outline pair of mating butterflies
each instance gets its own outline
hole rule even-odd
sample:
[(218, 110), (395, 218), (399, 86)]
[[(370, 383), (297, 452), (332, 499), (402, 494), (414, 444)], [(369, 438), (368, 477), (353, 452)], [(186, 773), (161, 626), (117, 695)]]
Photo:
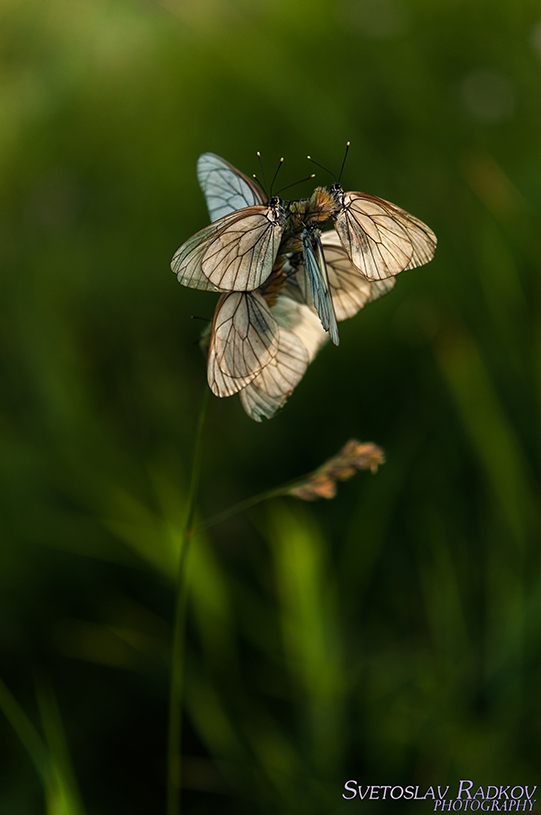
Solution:
[[(197, 159), (197, 177), (207, 203), (212, 223), (187, 240), (176, 252), (170, 265), (181, 284), (198, 289), (221, 292), (211, 327), (207, 370), (209, 386), (220, 398), (239, 392), (244, 409), (252, 419), (271, 418), (292, 392), (322, 344), (330, 337), (336, 345), (339, 341), (337, 322), (349, 318), (393, 287), (395, 274), (430, 262), (436, 249), (436, 237), (428, 226), (396, 205), (362, 192), (344, 192), (338, 181), (329, 189), (317, 187), (310, 199), (286, 202), (275, 196), (268, 200), (257, 184), (222, 158), (206, 152)], [(335, 230), (321, 231), (331, 221)]]

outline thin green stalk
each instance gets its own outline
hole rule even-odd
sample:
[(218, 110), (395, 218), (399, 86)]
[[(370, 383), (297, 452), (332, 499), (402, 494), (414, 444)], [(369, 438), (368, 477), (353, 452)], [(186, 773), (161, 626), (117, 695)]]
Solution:
[(71, 759), (66, 735), (57, 700), (52, 688), (46, 679), (42, 677), (36, 680), (36, 692), (39, 709), (48, 752), (48, 777), (45, 784), (45, 792), (48, 815), (84, 815), (85, 811)]
[(242, 501), (202, 522), (196, 526), (196, 531), (205, 530), (215, 525), (264, 501), (268, 500), (288, 494), (293, 488), (303, 483), (310, 475), (306, 475), (294, 479), (274, 488), (265, 491)]
[(210, 388), (206, 387), (199, 415), (194, 450), (184, 522), (181, 537), (177, 578), (176, 597), (171, 653), (170, 689), (167, 760), (167, 815), (181, 815), (181, 752), (182, 706), (184, 679), (185, 649), (184, 650), (187, 597), (185, 582), (185, 575), (188, 549), (194, 533), (193, 524), (195, 512), (195, 503), (199, 482), (202, 442), (202, 434), (210, 393)]
[(198, 531), (209, 528), (257, 504), (269, 499), (280, 496), (284, 494), (284, 487), (279, 487), (256, 495), (244, 500), (224, 511), (213, 516), (209, 519), (201, 522), (196, 528)]
[(374, 473), (385, 460), (382, 449), (372, 443), (363, 443), (351, 438), (337, 454), (328, 459), (319, 467), (311, 472), (251, 497), (198, 524), (197, 529), (204, 530), (264, 501), (281, 496), (289, 495), (306, 500), (315, 500), (320, 497), (331, 498), (335, 495), (337, 482), (347, 480), (359, 470), (370, 470)]

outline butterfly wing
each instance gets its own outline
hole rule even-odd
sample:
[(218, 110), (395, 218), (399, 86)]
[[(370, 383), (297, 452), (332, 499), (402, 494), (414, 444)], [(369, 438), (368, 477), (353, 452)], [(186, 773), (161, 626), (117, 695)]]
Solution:
[(241, 402), (247, 414), (256, 421), (271, 418), (286, 401), (302, 378), (308, 365), (319, 349), (328, 340), (329, 334), (323, 329), (317, 314), (314, 310), (284, 294), (280, 294), (272, 311), (278, 325), (278, 349), (276, 355), (240, 393)]
[(423, 265), (431, 260), (436, 249), (437, 239), (431, 229), (424, 223), (396, 205), (377, 197), (361, 192), (338, 193), (339, 209), (334, 216), (334, 225), (343, 246), (354, 265), (370, 280), (381, 280), (397, 274), (402, 271)]
[(215, 221), (233, 211), (266, 203), (265, 195), (254, 181), (245, 175), (224, 159), (210, 152), (199, 156), (197, 163), (197, 178), (205, 197), (211, 221)]
[(188, 287), (202, 290), (219, 291), (221, 290), (209, 280), (202, 271), (202, 262), (206, 251), (213, 240), (218, 238), (219, 232), (236, 219), (236, 213), (224, 217), (216, 224), (211, 224), (198, 232), (183, 243), (175, 253), (171, 262), (171, 269), (176, 275), (179, 283)]
[(279, 326), (290, 331), (301, 340), (308, 353), (308, 364), (312, 361), (323, 344), (327, 342), (329, 338), (328, 332), (324, 330), (316, 311), (305, 304), (296, 302), (289, 296), (287, 285), (278, 297), (277, 302), (273, 309), (273, 313)]
[(180, 283), (192, 288), (219, 291), (249, 291), (259, 288), (271, 273), (285, 226), (285, 219), (278, 199), (271, 199), (268, 205), (248, 207), (223, 216), (188, 239), (177, 251), (173, 257), (171, 267)]
[(341, 244), (339, 236), (333, 231), (329, 231), (320, 236), (327, 269), (330, 290), (335, 313), (338, 322), (350, 318), (356, 314), (367, 304), (377, 299), (390, 291), (395, 285), (395, 278), (391, 277), (384, 280), (368, 281), (353, 264)]
[(207, 368), (208, 383), (214, 394), (220, 397), (232, 395), (248, 385), (276, 356), (278, 349), (278, 325), (265, 300), (258, 292), (234, 292), (222, 295), (217, 305), (212, 327)]
[(324, 329), (328, 331), (334, 344), (339, 345), (339, 336), (335, 313), (329, 287), (329, 283), (324, 254), (322, 248), (319, 229), (309, 226), (304, 229), (301, 237), (306, 271), (310, 284), (314, 306), (319, 316)]
[(308, 364), (308, 354), (302, 343), (292, 332), (279, 328), (278, 338), (279, 342), (277, 354), (273, 359), (240, 393), (241, 402), (247, 414), (256, 421), (260, 421), (264, 418), (271, 418), (285, 402), (303, 376)]

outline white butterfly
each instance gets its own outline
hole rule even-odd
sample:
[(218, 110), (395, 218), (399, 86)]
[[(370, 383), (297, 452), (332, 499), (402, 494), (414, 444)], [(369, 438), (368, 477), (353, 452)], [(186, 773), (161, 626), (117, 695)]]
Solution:
[(399, 207), (383, 199), (361, 192), (344, 192), (340, 184), (335, 182), (330, 189), (336, 208), (332, 216), (335, 229), (342, 245), (351, 261), (369, 281), (382, 280), (406, 270), (426, 264), (433, 258), (437, 243), (436, 236), (426, 224)]
[[(302, 377), (309, 363), (327, 336), (310, 306), (292, 300), (284, 293), (273, 292), (273, 281), (267, 276), (262, 286), (250, 291), (233, 291), (223, 295), (217, 305), (211, 331), (207, 370), (209, 385), (217, 396), (227, 396), (240, 391), (243, 405), (249, 415), (259, 421), (264, 417), (270, 418), (281, 407)], [(211, 153), (205, 153), (197, 161), (197, 176), (204, 193), (211, 218), (218, 224), (225, 223), (231, 214), (231, 208), (245, 212), (247, 207), (260, 207), (265, 205), (265, 198), (261, 190), (254, 182), (223, 159)], [(286, 278), (286, 273), (281, 273), (282, 259), (273, 276)], [(196, 242), (197, 236), (190, 240)]]
[(256, 184), (218, 156), (206, 152), (199, 158), (197, 166), (198, 179), (206, 197), (212, 223), (188, 239), (177, 251), (173, 257), (171, 267), (181, 284), (193, 288), (218, 291), (252, 291), (260, 287), (271, 274), (286, 224), (285, 214), (280, 199), (274, 196), (267, 202)]
[[(216, 154), (203, 153), (197, 161), (197, 174), (213, 223), (189, 239), (176, 251), (171, 265), (180, 282), (191, 287), (224, 292), (217, 305), (211, 330), (207, 372), (210, 389), (220, 397), (239, 392), (244, 409), (254, 419), (270, 418), (283, 405), (304, 374), (307, 367), (329, 336), (338, 344), (337, 321), (351, 317), (363, 307), (392, 289), (396, 273), (427, 261), (434, 254), (435, 236), (424, 224), (393, 205), (362, 193), (344, 193), (337, 184), (329, 191), (319, 187), (311, 198), (285, 205), (276, 197), (267, 202), (263, 193), (253, 181)], [(333, 218), (336, 231), (321, 232), (320, 226)], [(381, 275), (374, 274), (377, 252), (381, 253)]]
[[(289, 220), (294, 223), (293, 232), (300, 232), (306, 272), (312, 292), (313, 304), (319, 315), (324, 328), (328, 330), (334, 343), (338, 344), (337, 320), (344, 319), (336, 314), (336, 306), (327, 259), (328, 252), (322, 251), (321, 228), (328, 222), (333, 221), (338, 240), (334, 245), (341, 247), (356, 271), (370, 282), (386, 280), (405, 270), (427, 263), (433, 257), (436, 246), (436, 238), (432, 230), (421, 221), (390, 202), (362, 192), (344, 192), (340, 184), (336, 182), (329, 190), (318, 186), (309, 200), (289, 202), (286, 207)], [(355, 275), (348, 273), (349, 283), (354, 292), (357, 285)], [(344, 270), (344, 261), (339, 262)]]

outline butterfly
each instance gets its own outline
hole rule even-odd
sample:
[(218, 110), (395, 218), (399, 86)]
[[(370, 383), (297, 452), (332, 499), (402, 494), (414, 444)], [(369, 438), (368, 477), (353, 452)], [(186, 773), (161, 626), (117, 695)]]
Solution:
[[(312, 290), (313, 302), (323, 325), (329, 332), (334, 343), (338, 344), (337, 320), (341, 319), (335, 312), (335, 301), (322, 242), (322, 226), (329, 221), (333, 223), (340, 244), (358, 274), (372, 282), (386, 280), (403, 271), (429, 262), (435, 253), (437, 238), (427, 225), (395, 204), (363, 192), (345, 192), (338, 181), (329, 190), (317, 187), (310, 199), (288, 203), (288, 214), (300, 232), (306, 271)], [(355, 275), (350, 275), (353, 288)]]
[[(337, 183), (329, 190), (317, 187), (310, 199), (288, 202), (266, 197), (258, 185), (228, 162), (213, 153), (203, 153), (197, 161), (197, 174), (213, 223), (186, 241), (174, 255), (171, 266), (180, 282), (191, 287), (222, 292), (211, 326), (207, 368), (209, 386), (218, 397), (239, 393), (245, 411), (254, 419), (270, 418), (285, 403), (321, 346), (331, 337), (338, 345), (337, 321), (348, 318), (392, 288), (397, 272), (421, 264), (422, 246), (427, 256), (433, 233), (424, 224), (391, 203), (360, 193), (344, 193)], [(372, 227), (363, 230), (366, 205), (364, 199), (379, 203)], [(385, 260), (380, 277), (371, 274), (377, 250)], [(353, 245), (365, 241), (365, 252), (358, 248), (353, 260)], [(328, 223), (333, 223), (336, 231), (321, 229)], [(398, 241), (402, 255), (394, 248)], [(409, 236), (410, 252), (405, 249)], [(417, 233), (421, 229), (425, 243)]]
[(426, 264), (433, 258), (437, 243), (436, 236), (426, 224), (398, 206), (378, 197), (362, 192), (345, 192), (337, 181), (330, 190), (335, 206), (331, 217), (343, 248), (354, 265), (369, 281), (383, 280), (404, 271)]
[(260, 287), (271, 274), (286, 224), (285, 214), (280, 199), (274, 196), (267, 202), (256, 184), (216, 155), (207, 153), (200, 157), (198, 164), (198, 179), (208, 199), (212, 223), (188, 239), (174, 254), (171, 264), (179, 282), (191, 288), (216, 291), (252, 291)]
[[(249, 225), (255, 209), (257, 214), (273, 205), (273, 198), (267, 203), (258, 185), (223, 159), (211, 153), (204, 153), (197, 161), (197, 177), (205, 195), (212, 224), (189, 239), (174, 255), (172, 268), (180, 282), (196, 288), (224, 291), (217, 305), (210, 333), (207, 371), (210, 388), (217, 396), (228, 396), (245, 389), (242, 402), (251, 416), (271, 416), (285, 401), (303, 375), (307, 366), (327, 336), (310, 307), (277, 292), (286, 283), (287, 273), (283, 271), (284, 256), (276, 262), (277, 250), (272, 252), (271, 276), (268, 268), (246, 287), (244, 279), (234, 281), (229, 292), (226, 287), (227, 278), (210, 277), (208, 264), (217, 252), (211, 241), (233, 241), (233, 230)], [(262, 249), (256, 248), (253, 263), (257, 262)]]
[[(223, 294), (218, 302), (211, 329), (207, 368), (209, 385), (216, 395), (224, 397), (240, 391), (246, 411), (255, 418), (270, 417), (285, 401), (303, 375), (308, 364), (327, 335), (308, 306), (290, 300), (285, 293), (278, 294), (286, 281), (287, 273), (283, 271), (284, 257), (273, 264), (272, 275), (266, 275), (260, 286), (246, 291), (234, 290)], [(254, 182), (223, 159), (211, 153), (205, 153), (197, 161), (197, 176), (204, 193), (212, 222), (210, 230), (228, 223), (232, 207), (234, 217), (266, 204), (263, 192)], [(178, 273), (178, 259), (187, 255), (182, 246), (173, 259), (172, 268)], [(196, 243), (201, 232), (190, 240)]]

